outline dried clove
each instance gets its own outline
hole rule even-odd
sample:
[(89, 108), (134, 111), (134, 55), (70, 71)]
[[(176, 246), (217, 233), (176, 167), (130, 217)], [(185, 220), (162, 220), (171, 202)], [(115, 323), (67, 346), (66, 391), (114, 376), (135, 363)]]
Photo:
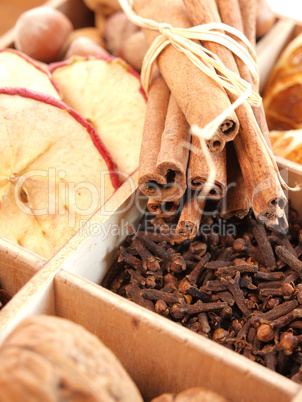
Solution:
[[(301, 276), (302, 236), (301, 221), (290, 222), (288, 235), (268, 230), (250, 217), (241, 221), (230, 221), (236, 226), (237, 236), (212, 234), (206, 236), (201, 234), (192, 240), (180, 242), (172, 231), (172, 220), (156, 219), (152, 222), (157, 231), (136, 232), (129, 226), (130, 235), (119, 251), (119, 261), (104, 283), (115, 292), (195, 332), (218, 342), (250, 359), (297, 381), (302, 381), (302, 289)], [(213, 225), (216, 221), (215, 217), (205, 216), (204, 222)]]
[(155, 309), (156, 313), (157, 313), (164, 316), (168, 316), (169, 314), (169, 309), (165, 301), (161, 300), (157, 300), (155, 304)]
[(253, 234), (257, 242), (264, 264), (268, 269), (273, 270), (276, 268), (276, 262), (273, 250), (266, 231), (264, 224), (257, 222), (254, 220), (250, 220), (251, 225)]
[(261, 325), (258, 328), (257, 332), (257, 336), (259, 340), (264, 342), (268, 342), (274, 339), (275, 334), (275, 330), (282, 328), (286, 326), (296, 319), (301, 319), (302, 317), (302, 309), (296, 309), (269, 323), (263, 323), (266, 321), (262, 319), (260, 321)]
[(281, 335), (280, 340), (278, 344), (278, 347), (283, 349), (285, 353), (285, 354), (290, 355), (298, 348), (298, 345), (302, 343), (302, 335), (300, 335), (294, 336), (292, 332), (286, 331), (288, 332), (285, 332)]
[(297, 300), (300, 305), (302, 305), (302, 284), (298, 284), (297, 287), (298, 292), (297, 293)]
[(226, 276), (233, 276), (238, 272), (245, 273), (245, 272), (249, 273), (253, 273), (257, 272), (258, 268), (256, 265), (246, 264), (242, 265), (238, 265), (220, 268), (219, 268), (215, 271), (215, 275), (219, 277)]
[(210, 258), (211, 257), (209, 253), (206, 253), (202, 258), (196, 265), (195, 267), (190, 274), (186, 275), (186, 277), (181, 281), (179, 285), (179, 289), (185, 293), (187, 288), (193, 285), (195, 286), (201, 274), (205, 268), (205, 265)]
[(280, 259), (298, 273), (300, 277), (301, 280), (302, 278), (302, 262), (287, 250), (285, 247), (281, 246), (277, 246), (275, 249), (276, 253)]
[(211, 328), (209, 324), (208, 317), (206, 313), (199, 313), (198, 316), (198, 320), (201, 325), (201, 331), (206, 334), (208, 334), (211, 330)]
[(269, 239), (271, 243), (275, 243), (276, 245), (283, 246), (294, 256), (297, 258), (298, 258), (297, 252), (296, 251), (292, 245), (289, 240), (284, 234), (276, 232), (274, 235), (269, 236)]
[(225, 261), (217, 260), (215, 261), (210, 261), (205, 264), (205, 267), (208, 269), (216, 269), (221, 268), (228, 267), (232, 265), (232, 261)]
[(151, 300), (161, 300), (169, 304), (169, 303), (173, 304), (174, 303), (185, 303), (185, 299), (183, 295), (179, 292), (175, 293), (170, 293), (159, 290), (153, 289), (145, 289), (141, 290), (141, 296), (146, 299)]
[(118, 252), (119, 259), (118, 257), (118, 262), (123, 262), (134, 268), (138, 271), (140, 272), (144, 272), (146, 271), (143, 266), (143, 262), (139, 259), (132, 255), (128, 253), (124, 247), (120, 247), (120, 248)]
[(152, 311), (156, 311), (152, 302), (143, 298), (140, 293), (140, 289), (138, 285), (134, 280), (133, 282), (132, 282), (126, 286), (126, 294), (129, 300), (130, 300)]
[(265, 366), (270, 369), (275, 371), (276, 369), (277, 359), (276, 361), (277, 348), (276, 346), (271, 344), (267, 344), (260, 350), (258, 350), (257, 354), (263, 357)]
[(160, 259), (158, 258), (153, 255), (145, 248), (140, 240), (136, 238), (136, 239), (133, 240), (133, 245), (142, 259), (143, 267), (146, 270), (154, 271), (158, 271), (160, 268), (160, 263), (159, 265)]
[(162, 247), (155, 243), (146, 236), (139, 232), (136, 235), (139, 240), (153, 253), (163, 260), (167, 265), (167, 270), (172, 272), (179, 273), (186, 270), (186, 264), (184, 258), (179, 254), (174, 252), (173, 249), (166, 250)]
[(225, 291), (217, 293), (218, 298), (224, 302), (226, 302), (230, 307), (234, 306), (235, 302), (235, 301), (232, 294), (228, 291)]
[(193, 305), (189, 305), (177, 304), (173, 305), (170, 311), (171, 315), (175, 318), (177, 319), (181, 319), (185, 317), (185, 315), (189, 315), (198, 314), (204, 312), (206, 312), (219, 311), (228, 306), (227, 303), (223, 302), (219, 303), (207, 303), (197, 302), (197, 303)]
[(258, 323), (262, 320), (263, 321), (272, 321), (277, 319), (284, 315), (288, 314), (292, 311), (298, 306), (298, 302), (295, 300), (291, 300), (293, 301), (288, 301), (283, 303), (283, 304), (277, 306), (271, 310), (265, 313), (257, 312), (256, 312), (252, 315), (251, 320), (252, 325), (254, 325)]
[(229, 332), (222, 328), (219, 328), (215, 330), (213, 334), (212, 339), (217, 342), (221, 343), (225, 342), (229, 335)]
[(266, 281), (278, 281), (283, 279), (284, 277), (284, 276), (283, 272), (266, 272), (258, 271), (257, 273), (256, 271), (254, 278), (259, 280)]
[(230, 292), (231, 292), (238, 307), (242, 312), (245, 316), (250, 316), (251, 312), (247, 305), (247, 302), (241, 289), (239, 285), (240, 277), (240, 272), (238, 271), (234, 279), (231, 279), (227, 280), (223, 278), (222, 277), (222, 282), (226, 284)]
[(260, 252), (257, 248), (252, 245), (251, 244), (249, 237), (245, 236), (247, 237), (242, 238), (238, 238), (234, 240), (233, 246), (232, 246), (235, 251), (244, 251), (247, 255), (251, 256), (254, 260), (260, 262), (264, 265), (265, 265), (265, 261), (264, 261)]
[(172, 292), (178, 288), (178, 280), (174, 274), (172, 273), (167, 273), (163, 278), (163, 289), (167, 291), (171, 291)]
[(210, 291), (219, 292), (227, 290), (228, 288), (227, 284), (223, 282), (220, 280), (209, 280), (211, 281), (207, 281), (205, 285), (205, 288)]

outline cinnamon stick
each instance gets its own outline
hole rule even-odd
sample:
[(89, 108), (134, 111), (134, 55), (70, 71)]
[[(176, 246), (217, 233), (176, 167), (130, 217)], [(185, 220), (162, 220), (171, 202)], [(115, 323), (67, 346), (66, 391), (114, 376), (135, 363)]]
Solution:
[(139, 177), (138, 182), (141, 192), (147, 196), (159, 196), (159, 185), (162, 189), (167, 183), (165, 176), (159, 173), (156, 168), (157, 157), (160, 150), (161, 138), (164, 128), (170, 93), (168, 88), (158, 70), (155, 70), (149, 92), (143, 135), (140, 154), (139, 167)]
[(147, 208), (149, 212), (159, 217), (165, 218), (169, 217), (173, 215), (177, 212), (180, 207), (180, 200), (175, 199), (177, 200), (164, 201), (156, 199), (149, 198), (149, 199), (147, 203)]
[(227, 182), (228, 184), (226, 196), (224, 198), (221, 203), (220, 216), (225, 219), (229, 219), (235, 217), (242, 219), (248, 214), (251, 207), (251, 202), (248, 196), (245, 184), (235, 151), (232, 142), (227, 147)]
[[(215, 152), (216, 153), (221, 152), (224, 148), (227, 141), (225, 140), (231, 141), (233, 138), (233, 132), (229, 133), (227, 129), (223, 132), (222, 129), (218, 136), (215, 136), (211, 139), (206, 141), (208, 147), (211, 152)], [(230, 122), (227, 122), (226, 125), (230, 125)]]
[(205, 198), (201, 200), (198, 197), (199, 192), (194, 192), (193, 194), (189, 193), (188, 195), (178, 222), (177, 228), (177, 232), (185, 239), (190, 239), (194, 238), (197, 234), (202, 216), (206, 202)]
[[(243, 32), (255, 49), (256, 47), (256, 30), (257, 12), (257, 8), (259, 5), (257, 1), (243, 0), (238, 0), (239, 5), (242, 19), (242, 28), (238, 23), (237, 29)], [(260, 129), (263, 134), (267, 143), (271, 148), (271, 143), (269, 133), (268, 125), (266, 120), (264, 108), (262, 103), (258, 108), (254, 106), (253, 110), (255, 117)], [(236, 61), (242, 78), (243, 78), (249, 82), (252, 83), (251, 77), (249, 71), (241, 60), (237, 58)]]
[[(234, 142), (235, 149), (247, 189), (253, 208), (256, 217), (262, 219), (270, 218), (276, 215), (277, 208), (284, 208), (286, 199), (279, 183), (276, 179), (273, 164), (267, 155), (265, 147), (258, 135), (254, 122), (248, 112), (249, 105), (243, 104), (237, 108), (236, 112), (240, 122), (240, 126), (239, 135), (235, 137)], [(219, 14), (214, 0), (184, 0), (188, 11), (194, 24), (214, 22), (220, 22)], [(240, 9), (239, 10), (238, 0), (216, 0), (224, 23), (232, 25), (230, 22), (236, 23), (236, 28), (242, 27)], [(232, 54), (227, 48), (213, 42), (206, 42), (204, 45), (216, 54), (230, 70), (239, 73), (238, 67)], [(236, 98), (229, 93), (229, 96), (232, 101)]]
[[(216, 0), (222, 22), (233, 27), (244, 34), (254, 47), (256, 42), (256, 6), (257, 6), (255, 1), (245, 0)], [(253, 108), (253, 112), (260, 129), (268, 145), (271, 146), (268, 127), (267, 124), (263, 104), (261, 106)], [(241, 77), (249, 83), (253, 84), (251, 75), (247, 67), (241, 59), (236, 56), (234, 56)], [(237, 40), (239, 39), (231, 35), (230, 36)], [(253, 90), (258, 90), (254, 85)]]
[(287, 233), (288, 231), (289, 226), (286, 214), (284, 210), (280, 210), (280, 215), (267, 220), (266, 220), (265, 224), (267, 228), (268, 229), (276, 232)]
[[(227, 159), (227, 169), (228, 173), (224, 172), (224, 178), (228, 177), (228, 188), (227, 195), (225, 189), (221, 194), (221, 198), (225, 197), (222, 203), (221, 216), (227, 218), (234, 216), (242, 218), (247, 214), (250, 208), (250, 202), (239, 165), (235, 152), (233, 151), (233, 147), (231, 147)], [(221, 22), (215, 0), (207, 0), (203, 1), (195, 0), (183, 0), (193, 25), (197, 25), (217, 22)], [(203, 45), (214, 53), (217, 53), (220, 58), (226, 65), (226, 66), (239, 74), (239, 72), (232, 54), (228, 49), (211, 42), (204, 42)], [(192, 164), (194, 167), (196, 157), (190, 158), (190, 166), (194, 173), (194, 169), (192, 169)], [(218, 177), (222, 166), (216, 163), (217, 173)], [(227, 92), (232, 102), (235, 102), (235, 96)]]
[(237, 155), (250, 199), (251, 199), (253, 208), (256, 218), (264, 221), (277, 216), (278, 209), (284, 209), (286, 203), (286, 199), (278, 179), (271, 160), (266, 154), (265, 148), (258, 136), (256, 131), (250, 125), (248, 121), (248, 115), (244, 115), (247, 117), (242, 121), (242, 129), (234, 143)]
[[(158, 66), (168, 86), (175, 97), (190, 126), (195, 124), (200, 127), (203, 128), (230, 106), (229, 100), (223, 88), (212, 79), (197, 68), (186, 56), (169, 44), (160, 54), (157, 59)], [(159, 23), (169, 23), (173, 26), (180, 27), (189, 28), (191, 25), (187, 17), (183, 4), (181, 0), (168, 0), (164, 1), (158, 0), (133, 0), (134, 9), (138, 15), (145, 18), (149, 18)], [(217, 139), (215, 141), (220, 142), (219, 135), (228, 134), (234, 137), (238, 131), (238, 121), (235, 113), (230, 113), (216, 132)], [(149, 45), (153, 42), (156, 37), (160, 35), (157, 31), (143, 29), (147, 41)]]
[[(286, 199), (282, 190), (274, 175), (272, 164), (268, 162), (268, 166), (271, 171), (271, 176), (270, 178), (265, 175), (260, 174), (259, 181), (259, 186), (256, 190), (257, 194), (254, 198), (254, 203), (257, 204), (255, 213), (256, 217), (263, 219), (271, 219), (277, 218), (278, 209), (283, 209), (286, 203)], [(253, 43), (255, 34), (249, 24), (254, 24), (253, 19), (250, 19), (245, 12), (241, 17), (241, 12), (238, 0), (216, 0), (222, 21), (227, 24), (248, 35), (248, 39)], [(244, 174), (246, 183), (253, 176), (246, 177), (250, 169), (257, 173), (256, 158), (251, 158), (258, 151), (264, 148), (263, 145), (255, 147), (258, 136), (252, 135), (247, 131), (249, 127), (245, 124), (242, 128), (241, 138), (237, 135), (237, 140), (234, 142), (237, 154), (242, 170), (247, 172)], [(268, 145), (271, 146), (268, 129), (264, 112), (263, 105), (257, 108), (253, 108), (254, 115)], [(251, 82), (251, 77), (246, 67), (240, 59), (235, 57), (241, 76), (247, 81)], [(264, 204), (262, 212), (259, 212), (262, 208), (258, 206), (261, 205), (261, 198), (263, 203), (267, 202), (268, 207), (265, 211)], [(246, 152), (239, 151), (244, 145), (247, 145)], [(239, 107), (236, 112), (242, 126), (243, 122), (238, 113)], [(260, 164), (257, 170), (261, 173), (263, 168)], [(250, 144), (245, 143), (250, 135)], [(248, 168), (248, 156), (250, 156), (250, 166)], [(261, 190), (266, 187), (265, 193)], [(269, 192), (267, 187), (272, 187)], [(275, 191), (275, 197), (272, 196)], [(249, 192), (250, 198), (252, 193)], [(264, 197), (259, 196), (264, 194)]]
[(258, 1), (244, 0), (238, 0), (240, 10), (242, 19), (243, 31), (244, 34), (255, 49), (256, 46), (256, 27), (257, 9), (257, 5)]
[(183, 145), (184, 143), (189, 144), (190, 140), (189, 126), (174, 96), (171, 93), (170, 96), (165, 123), (165, 127), (162, 135), (161, 142), (160, 151), (157, 158), (157, 163), (156, 167), (158, 172), (167, 178), (167, 182), (172, 184), (170, 185), (176, 187), (176, 190), (179, 198), (183, 195), (186, 189), (186, 174), (189, 155), (189, 148)]
[(147, 105), (147, 110), (143, 134), (143, 138), (140, 157), (139, 185), (143, 194), (161, 201), (180, 199), (186, 190), (186, 172), (189, 154), (189, 148), (183, 145), (190, 142), (189, 126), (173, 95), (169, 91), (163, 79), (158, 70), (155, 70)]
[[(207, 180), (210, 172), (210, 168), (202, 152), (195, 152), (193, 148), (190, 153), (189, 169), (187, 173), (188, 187), (195, 191), (202, 191), (203, 187)], [(211, 199), (215, 200), (219, 200), (225, 196), (227, 187), (226, 153), (225, 149), (219, 153), (212, 153), (211, 155), (216, 168), (216, 172), (215, 181), (212, 188), (207, 196)], [(192, 141), (192, 145), (199, 148), (199, 139), (193, 136)]]

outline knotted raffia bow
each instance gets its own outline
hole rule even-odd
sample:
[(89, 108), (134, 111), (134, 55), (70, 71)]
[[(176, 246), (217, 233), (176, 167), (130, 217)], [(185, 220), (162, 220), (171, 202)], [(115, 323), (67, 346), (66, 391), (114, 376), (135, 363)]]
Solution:
[[(119, 0), (120, 4), (130, 21), (142, 28), (159, 31), (161, 35), (157, 36), (149, 48), (145, 56), (141, 72), (142, 85), (146, 93), (148, 92), (153, 64), (161, 52), (170, 44), (188, 57), (194, 65), (227, 90), (236, 96), (237, 100), (203, 129), (196, 126), (191, 127), (192, 135), (198, 136), (201, 142), (203, 152), (212, 171), (205, 185), (208, 192), (211, 188), (210, 179), (212, 183), (213, 173), (215, 169), (210, 153), (203, 142), (212, 138), (217, 129), (229, 114), (235, 111), (237, 107), (246, 102), (249, 116), (254, 122), (258, 134), (273, 164), (275, 171), (282, 186), (286, 189), (296, 191), (300, 190), (300, 187), (291, 188), (285, 182), (281, 176), (273, 154), (260, 129), (251, 108), (261, 106), (262, 99), (258, 93), (254, 91), (252, 85), (243, 79), (237, 74), (225, 67), (223, 63), (218, 56), (195, 41), (211, 41), (224, 46), (243, 61), (250, 71), (255, 87), (259, 88), (259, 75), (255, 52), (251, 44), (242, 32), (223, 23), (204, 24), (190, 28), (178, 28), (166, 23), (158, 23), (154, 20), (141, 17), (133, 11), (133, 0)], [(225, 32), (238, 38), (244, 45), (241, 44), (229, 36)]]

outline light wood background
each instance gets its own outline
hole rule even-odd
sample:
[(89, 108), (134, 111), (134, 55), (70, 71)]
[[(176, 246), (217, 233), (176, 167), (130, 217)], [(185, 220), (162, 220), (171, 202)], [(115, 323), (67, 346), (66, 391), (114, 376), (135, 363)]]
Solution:
[(0, 0), (0, 35), (4, 34), (8, 30), (13, 27), (19, 15), (25, 11), (29, 9), (43, 4), (46, 0)]

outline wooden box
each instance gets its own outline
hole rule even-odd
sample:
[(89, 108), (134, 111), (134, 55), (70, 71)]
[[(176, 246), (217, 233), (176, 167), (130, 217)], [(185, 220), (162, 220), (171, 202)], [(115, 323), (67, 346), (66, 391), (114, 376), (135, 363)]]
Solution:
[[(132, 201), (139, 196), (133, 186), (125, 184), (116, 193), (84, 227), (82, 233), (78, 232), (66, 246), (45, 265), (18, 293), (0, 313), (0, 339), (3, 340), (10, 330), (24, 317), (41, 313), (52, 314), (70, 319), (80, 324), (99, 337), (117, 356), (137, 384), (145, 399), (149, 400), (163, 392), (176, 392), (189, 387), (201, 385), (214, 390), (232, 401), (291, 401), (301, 387), (292, 381), (261, 366), (221, 346), (127, 300), (98, 285), (116, 257), (116, 250), (125, 237), (126, 233), (116, 236), (117, 226), (122, 231), (126, 222), (136, 223), (141, 219), (144, 205), (143, 198), (139, 207)], [(136, 175), (130, 179), (135, 183)]]
[[(137, 224), (142, 217), (146, 201), (137, 190), (137, 174), (134, 174), (55, 256), (47, 262), (43, 259), (3, 239), (0, 239), (0, 281), (4, 288), (16, 296), (0, 311), (0, 343), (24, 317), (43, 313), (67, 318), (82, 325), (97, 336), (115, 353), (138, 386), (146, 402), (164, 392), (177, 392), (193, 386), (203, 386), (219, 393), (232, 402), (285, 402), (302, 400), (302, 395), (299, 396), (300, 386), (292, 381), (263, 367), (228, 349), (188, 330), (117, 295), (98, 285), (117, 256), (117, 249), (126, 236), (125, 227), (126, 222)], [(91, 14), (83, 5), (81, 0), (61, 0), (49, 2), (65, 12), (77, 26), (82, 26), (91, 18)], [(302, 181), (302, 167), (279, 158), (278, 162), (290, 184)], [(301, 194), (291, 193), (290, 198), (294, 207), (302, 214)], [(0, 39), (0, 47), (13, 46), (13, 30)], [(286, 35), (291, 33), (288, 27)]]

